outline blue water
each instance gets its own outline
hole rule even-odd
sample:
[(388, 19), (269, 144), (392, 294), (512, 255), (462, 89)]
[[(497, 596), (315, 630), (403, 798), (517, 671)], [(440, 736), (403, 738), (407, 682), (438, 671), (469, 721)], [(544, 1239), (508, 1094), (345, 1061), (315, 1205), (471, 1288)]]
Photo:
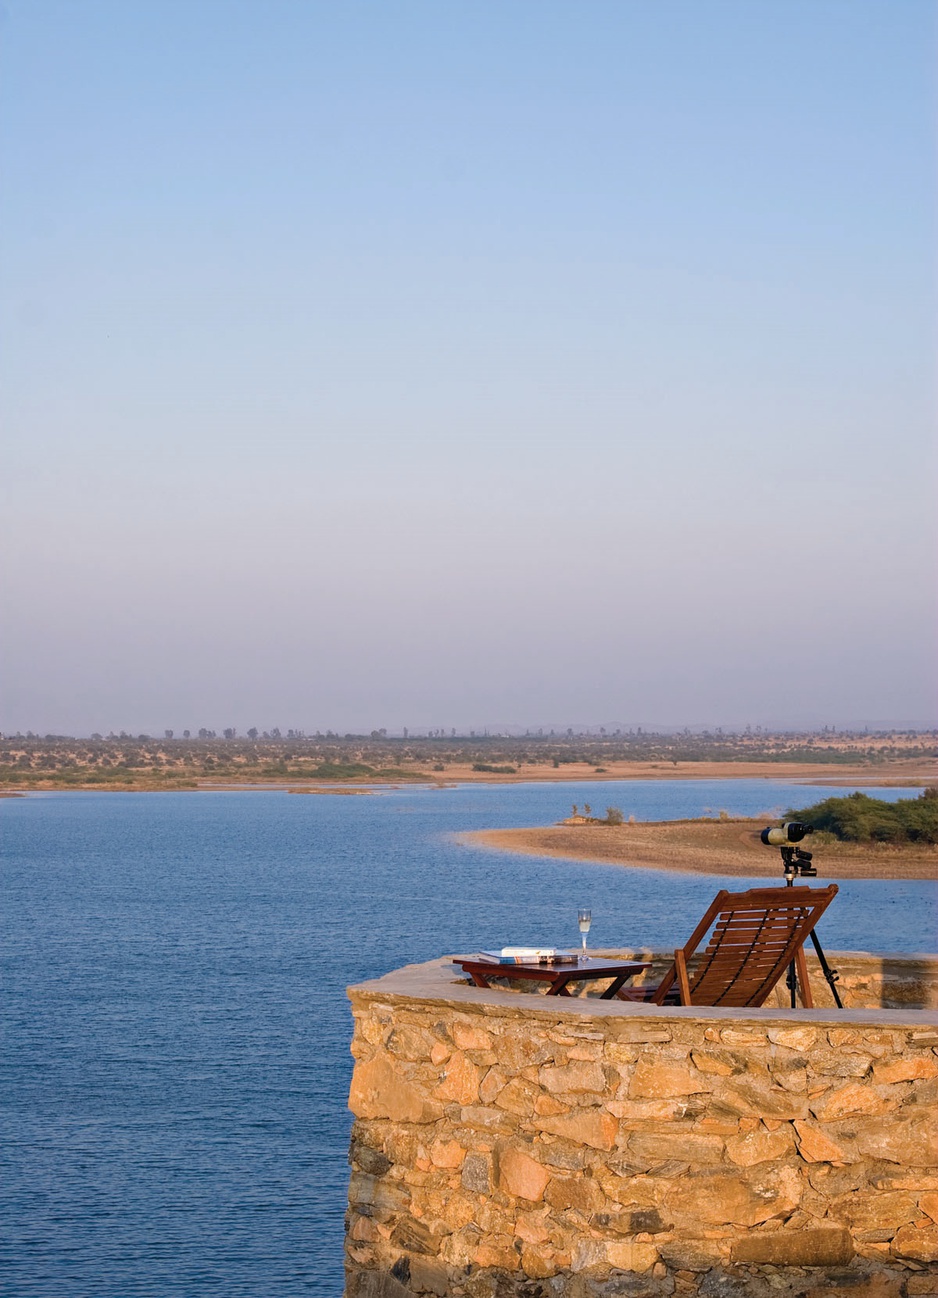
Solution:
[[(593, 908), (592, 945), (672, 945), (687, 933), (724, 880), (515, 856), (460, 845), (452, 835), (463, 829), (547, 824), (569, 813), (571, 802), (618, 806), (641, 819), (676, 818), (724, 808), (732, 814), (757, 814), (814, 801), (831, 791), (762, 780), (493, 786), (387, 791), (373, 797), (298, 796), (277, 792), (43, 794), (0, 803), (4, 847), (0, 872), (0, 1293), (18, 1298), (276, 1297), (340, 1294), (350, 1066), (346, 985), (442, 953), (515, 943), (576, 943), (575, 909)], [(935, 886), (920, 882), (846, 881), (822, 925), (828, 949), (935, 950)]]

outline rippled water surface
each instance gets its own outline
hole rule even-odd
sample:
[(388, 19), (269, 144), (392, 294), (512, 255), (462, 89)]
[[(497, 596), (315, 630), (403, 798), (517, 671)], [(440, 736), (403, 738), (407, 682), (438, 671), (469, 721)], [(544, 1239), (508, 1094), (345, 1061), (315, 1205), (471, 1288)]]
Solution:
[[(45, 794), (0, 802), (4, 849), (0, 869), (0, 1024), (0, 1292), (22, 1298), (246, 1296), (340, 1295), (350, 1067), (346, 985), (440, 953), (517, 943), (575, 944), (577, 906), (593, 907), (592, 943), (672, 945), (687, 934), (723, 880), (507, 855), (458, 844), (457, 830), (549, 823), (568, 813), (571, 801), (618, 805), (642, 819), (679, 818), (710, 808), (755, 815), (829, 795), (828, 791), (763, 781), (494, 786), (388, 791), (374, 797), (297, 796), (279, 792)], [(822, 924), (828, 949), (934, 950), (934, 884), (847, 881)]]

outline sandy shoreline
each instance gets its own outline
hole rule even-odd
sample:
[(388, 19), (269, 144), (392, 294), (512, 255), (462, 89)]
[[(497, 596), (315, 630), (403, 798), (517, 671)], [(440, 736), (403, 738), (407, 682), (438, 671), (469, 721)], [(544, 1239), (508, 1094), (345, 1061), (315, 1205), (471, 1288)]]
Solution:
[[(763, 846), (758, 835), (769, 819), (754, 820), (657, 822), (617, 826), (557, 826), (523, 829), (473, 831), (459, 835), (459, 840), (467, 844), (532, 855), (698, 874), (773, 878), (782, 883), (782, 869), (779, 851)], [(866, 846), (844, 843), (810, 844), (820, 879), (938, 879), (938, 846), (892, 848), (884, 845)]]
[(449, 764), (442, 773), (422, 771), (403, 782), (399, 775), (385, 781), (377, 774), (355, 779), (331, 780), (313, 775), (259, 780), (255, 772), (243, 779), (230, 776), (212, 778), (181, 772), (179, 777), (116, 783), (90, 782), (84, 785), (73, 779), (57, 781), (54, 774), (34, 781), (0, 786), (0, 796), (55, 790), (114, 792), (225, 790), (274, 790), (336, 792), (411, 786), (446, 788), (468, 783), (497, 784), (536, 783), (568, 784), (633, 781), (758, 779), (828, 787), (917, 787), (938, 783), (938, 760), (918, 759), (896, 759), (876, 765), (785, 762), (613, 762), (601, 769), (585, 763), (564, 763), (558, 768), (543, 765), (519, 767), (512, 775), (475, 771), (470, 764)]
[(756, 761), (644, 762), (611, 762), (601, 769), (585, 763), (564, 763), (558, 768), (542, 766), (520, 767), (514, 775), (497, 775), (474, 771), (471, 766), (448, 765), (440, 781), (446, 783), (484, 782), (489, 783), (545, 782), (560, 783), (587, 781), (600, 783), (628, 780), (686, 780), (751, 779), (778, 780), (822, 786), (913, 787), (938, 782), (938, 759), (896, 759), (880, 764), (848, 764)]

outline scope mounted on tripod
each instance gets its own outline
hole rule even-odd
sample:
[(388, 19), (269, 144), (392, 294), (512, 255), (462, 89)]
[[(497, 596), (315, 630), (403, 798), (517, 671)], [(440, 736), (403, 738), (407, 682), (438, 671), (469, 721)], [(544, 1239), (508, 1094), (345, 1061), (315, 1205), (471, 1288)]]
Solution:
[[(816, 877), (818, 872), (812, 864), (813, 854), (795, 845), (814, 832), (814, 826), (795, 821), (786, 821), (779, 827), (767, 827), (762, 830), (760, 836), (762, 844), (779, 848), (783, 861), (783, 871), (787, 886), (792, 887), (796, 877)], [(811, 937), (823, 974), (831, 989), (836, 1006), (844, 1008), (836, 986), (839, 976), (836, 970), (830, 968), (816, 933), (812, 930)], [(794, 961), (789, 968), (787, 981), (790, 992), (791, 1008), (795, 1008), (796, 1000), (797, 974)]]
[(781, 827), (767, 827), (762, 830), (760, 837), (763, 845), (779, 847), (783, 861), (784, 875), (787, 883), (790, 887), (796, 877), (817, 877), (817, 870), (812, 865), (812, 853), (793, 845), (800, 842), (808, 835), (814, 833), (814, 827), (801, 822), (792, 821), (784, 823)]

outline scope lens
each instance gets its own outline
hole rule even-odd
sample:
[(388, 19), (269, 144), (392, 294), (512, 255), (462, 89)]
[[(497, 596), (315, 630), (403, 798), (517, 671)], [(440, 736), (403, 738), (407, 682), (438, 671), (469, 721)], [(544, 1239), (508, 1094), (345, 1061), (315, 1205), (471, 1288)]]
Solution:
[(813, 827), (799, 822), (787, 822), (782, 826), (790, 843), (799, 842), (808, 834), (813, 833)]

